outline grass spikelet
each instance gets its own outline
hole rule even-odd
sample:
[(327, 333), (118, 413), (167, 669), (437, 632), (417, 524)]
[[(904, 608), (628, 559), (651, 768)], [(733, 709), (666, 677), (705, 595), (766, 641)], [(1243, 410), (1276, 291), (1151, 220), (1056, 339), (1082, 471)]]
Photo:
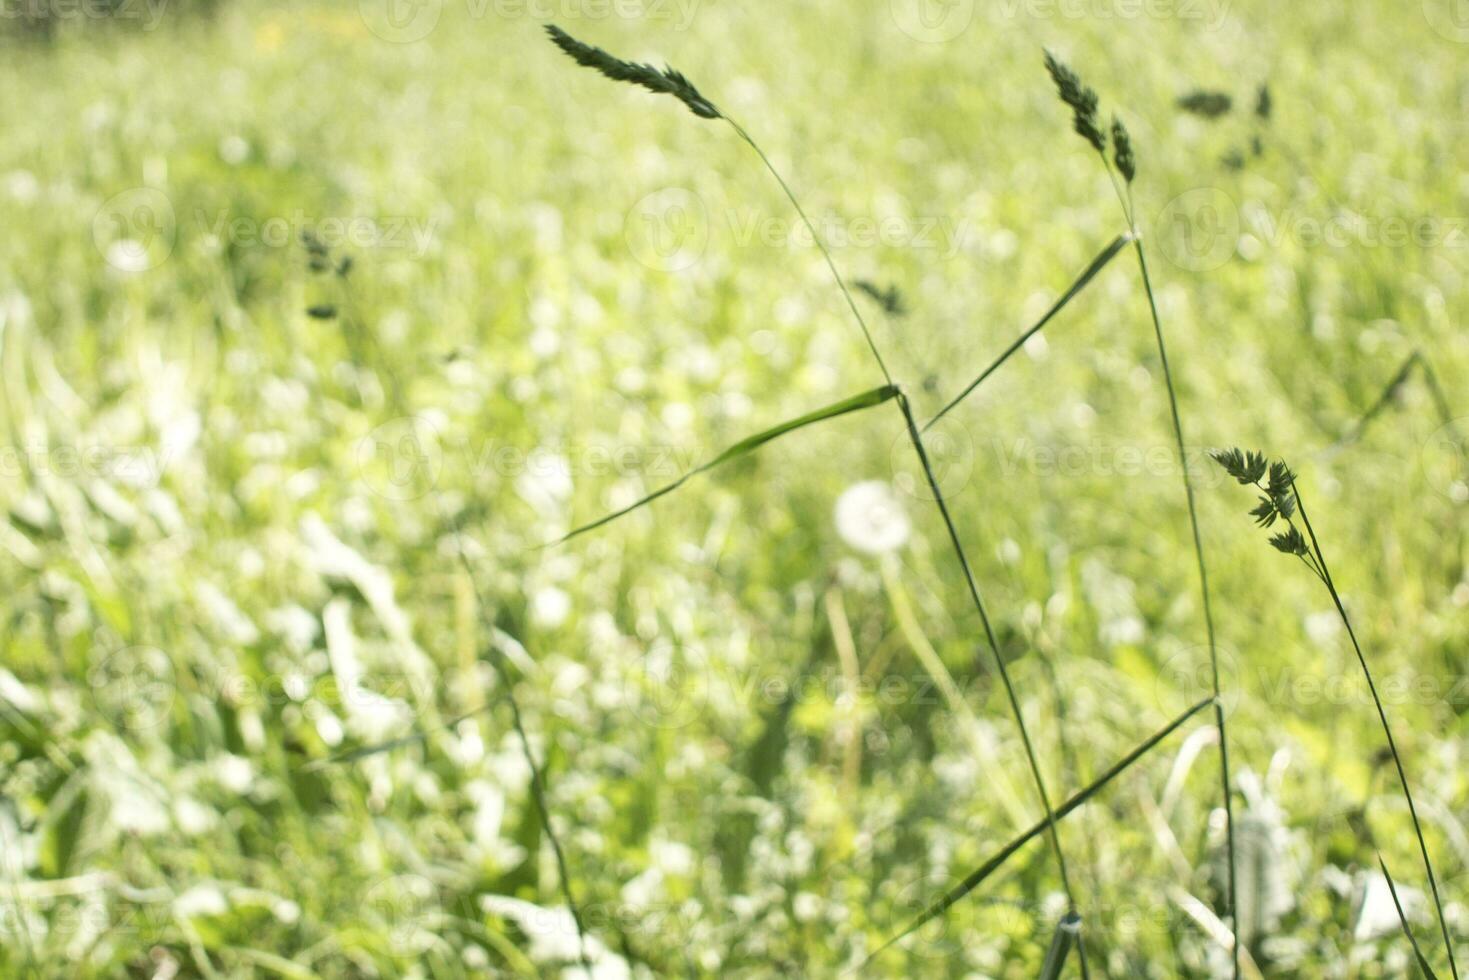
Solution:
[(1046, 67), (1057, 87), (1061, 100), (1073, 110), (1073, 124), (1076, 132), (1089, 142), (1100, 153), (1105, 153), (1106, 135), (1102, 130), (1098, 121), (1098, 98), (1096, 92), (1082, 83), (1078, 75), (1047, 50), (1044, 54)]
[(1233, 99), (1229, 94), (1216, 91), (1196, 90), (1178, 98), (1177, 106), (1184, 111), (1208, 119), (1216, 119), (1230, 112), (1233, 106)]
[(891, 284), (885, 288), (879, 286), (873, 281), (865, 280), (854, 280), (853, 286), (878, 304), (885, 313), (893, 317), (904, 317), (909, 311), (906, 301), (902, 293), (895, 284)]
[(617, 58), (604, 50), (577, 40), (555, 25), (547, 23), (546, 30), (552, 40), (559, 48), (580, 65), (594, 69), (609, 79), (638, 85), (655, 93), (671, 95), (683, 102), (696, 116), (708, 119), (723, 118), (718, 109), (681, 73), (667, 66), (660, 70), (648, 64), (632, 62)]
[(1133, 180), (1136, 173), (1136, 163), (1135, 156), (1129, 133), (1119, 118), (1114, 115), (1111, 128), (1114, 151), (1114, 162), (1118, 170), (1129, 185)]

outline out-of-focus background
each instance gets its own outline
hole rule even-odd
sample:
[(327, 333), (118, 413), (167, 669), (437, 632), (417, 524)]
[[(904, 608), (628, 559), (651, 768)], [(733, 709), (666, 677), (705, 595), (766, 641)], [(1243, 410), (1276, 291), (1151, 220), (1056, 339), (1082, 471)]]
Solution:
[[(1329, 596), (1299, 562), (1273, 552), (1246, 512), (1255, 501), (1204, 457), (1213, 445), (1257, 447), (1292, 463), (1395, 726), (1456, 934), (1469, 935), (1467, 462), (1453, 416), (1467, 416), (1469, 9), (1459, 0), (1319, 4), (1218, 0), (896, 0), (759, 5), (720, 0), (364, 0), (359, 3), (5, 0), (0, 48), (0, 972), (12, 977), (430, 977), (586, 975), (494, 656), (511, 676), (598, 976), (836, 976), (1041, 815), (1019, 738), (952, 553), (892, 404), (800, 430), (591, 535), (545, 550), (537, 546), (672, 479), (742, 437), (881, 382), (820, 256), (775, 183), (728, 126), (576, 67), (544, 39), (543, 20), (626, 57), (674, 65), (754, 136), (794, 187), (845, 275), (902, 293), (892, 313), (859, 295), (879, 348), (927, 418), (1034, 320), (1124, 223), (1107, 173), (1075, 135), (1040, 61), (1045, 46), (1068, 61), (1132, 130), (1140, 166), (1134, 192), (1177, 382), (1213, 583), (1236, 784), (1246, 975), (1391, 977), (1413, 968), (1374, 852), (1382, 851), (1424, 950), (1444, 969), (1425, 876), (1371, 700)], [(939, 475), (994, 620), (1053, 798), (1069, 796), (1210, 689), (1203, 617), (1160, 364), (1135, 263), (1128, 252), (930, 435)], [(1096, 976), (1227, 976), (1222, 814), (1213, 728), (1202, 714), (1061, 824)], [(1037, 840), (945, 915), (857, 971), (864, 976), (1033, 977), (1064, 906), (1053, 855)]]

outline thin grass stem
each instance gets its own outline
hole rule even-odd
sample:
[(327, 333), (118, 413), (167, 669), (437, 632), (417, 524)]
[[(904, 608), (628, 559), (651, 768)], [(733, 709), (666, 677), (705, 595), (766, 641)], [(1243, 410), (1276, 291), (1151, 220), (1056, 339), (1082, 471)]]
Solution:
[(1291, 490), (1321, 572), (1321, 578), (1331, 597), (1341, 620), (1347, 632), (1369, 688), (1407, 804), (1430, 886), (1440, 929), (1445, 945), (1452, 975), (1457, 980), (1458, 974), (1453, 944), (1448, 929), (1436, 877), (1403, 763), (1382, 702), (1378, 694), (1374, 679), (1347, 612), (1336, 587), (1300, 493), (1292, 477)]
[(807, 228), (822, 255), (831, 274), (837, 284), (861, 330), (869, 348), (881, 371), (887, 384), (893, 384), (893, 380), (869, 329), (843, 278), (840, 274), (829, 251), (792, 190), (761, 148), (742, 126), (725, 115), (724, 118), (744, 142), (751, 147), (777, 182)]
[(1142, 242), (1132, 218), (1131, 210), (1124, 204), (1134, 238), (1133, 242), (1152, 320), (1169, 402), (1171, 419), (1186, 497), (1206, 627), (1220, 759), (1221, 789), (1225, 809), (1228, 888), (1228, 909), (1231, 927), (1237, 938), (1231, 949), (1233, 976), (1238, 980), (1240, 973), (1237, 902), (1237, 860), (1227, 732), (1222, 698), (1216, 636), (1206, 560), (1202, 539), (1192, 478), (1189, 472), (1186, 444), (1174, 381), (1169, 362), (1164, 334)]
[[(1033, 778), (1044, 808), (1051, 842), (1067, 897), (1070, 913), (1077, 910), (1066, 860), (1055, 822), (1055, 813), (1023, 715), (1021, 706), (961, 540), (931, 466), (919, 431), (906, 395), (899, 393), (897, 401), (904, 417), (910, 438), (950, 538), (972, 600), (981, 620), (987, 641), (1018, 726)], [(1087, 975), (1086, 960), (1082, 954), (1083, 976)]]

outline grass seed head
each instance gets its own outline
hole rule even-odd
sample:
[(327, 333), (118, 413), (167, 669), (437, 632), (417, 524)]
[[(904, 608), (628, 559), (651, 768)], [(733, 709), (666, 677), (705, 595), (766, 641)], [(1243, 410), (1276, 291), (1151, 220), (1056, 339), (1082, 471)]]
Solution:
[(1266, 475), (1268, 467), (1267, 459), (1263, 454), (1253, 451), (1246, 453), (1237, 448), (1232, 448), (1227, 450), (1213, 450), (1210, 454), (1214, 460), (1242, 485), (1256, 484)]
[(1074, 71), (1055, 58), (1051, 52), (1045, 51), (1045, 65), (1057, 87), (1061, 100), (1073, 110), (1073, 122), (1075, 131), (1090, 143), (1099, 153), (1105, 153), (1106, 137), (1098, 122), (1098, 98), (1094, 90), (1084, 85)]
[(1209, 119), (1215, 119), (1226, 114), (1232, 109), (1233, 103), (1231, 96), (1226, 93), (1217, 91), (1197, 90), (1180, 97), (1176, 104), (1185, 111)]
[(1270, 537), (1270, 544), (1279, 551), (1285, 554), (1303, 556), (1308, 555), (1308, 547), (1304, 538), (1300, 531), (1293, 524), (1285, 531)]
[(1305, 557), (1309, 554), (1307, 543), (1292, 521), (1298, 511), (1294, 488), (1294, 474), (1284, 462), (1279, 460), (1271, 462), (1261, 453), (1253, 451), (1246, 452), (1234, 449), (1211, 451), (1210, 456), (1242, 485), (1253, 485), (1262, 492), (1258, 503), (1249, 513), (1261, 528), (1270, 528), (1278, 521), (1285, 521), (1287, 529), (1270, 537), (1270, 544), (1283, 553)]
[(1111, 128), (1114, 151), (1114, 162), (1128, 183), (1133, 181), (1136, 171), (1136, 163), (1135, 156), (1129, 133), (1119, 118), (1114, 115)]
[(546, 29), (553, 42), (564, 52), (580, 65), (594, 69), (609, 79), (638, 85), (656, 93), (673, 95), (696, 115), (708, 119), (722, 118), (721, 113), (711, 102), (702, 96), (691, 82), (679, 72), (666, 65), (661, 71), (651, 65), (622, 60), (599, 48), (580, 42), (555, 25), (547, 24)]
[(887, 287), (883, 288), (869, 280), (861, 279), (854, 282), (855, 287), (874, 301), (890, 316), (899, 317), (906, 315), (908, 308), (904, 296), (895, 284), (891, 284)]

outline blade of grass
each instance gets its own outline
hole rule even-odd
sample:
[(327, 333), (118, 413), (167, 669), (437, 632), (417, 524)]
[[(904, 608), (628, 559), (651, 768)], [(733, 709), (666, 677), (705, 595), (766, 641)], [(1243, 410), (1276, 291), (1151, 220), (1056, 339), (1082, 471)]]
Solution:
[(1123, 232), (1099, 253), (1071, 285), (1040, 319), (1024, 332), (984, 370), (922, 427), (921, 431), (926, 432), (970, 394), (1025, 344), (1029, 339), (1040, 331), (1089, 284), (1134, 237), (1132, 232)]
[[(1045, 832), (1051, 821), (1042, 820), (1008, 843), (964, 878), (961, 882), (934, 902), (900, 931), (887, 940), (864, 961), (863, 967), (889, 948), (946, 911), (969, 894), (1033, 839)], [(1054, 820), (1061, 820), (1088, 801), (1112, 781), (1214, 700), (1211, 696), (1201, 700), (1136, 747), (1090, 784), (1065, 801), (1055, 812)]]
[(1402, 929), (1414, 952), (1418, 963), (1425, 976), (1432, 980), (1438, 980), (1435, 973), (1428, 962), (1411, 930), (1399, 898), (1394, 881), (1385, 864), (1380, 851), (1377, 855), (1382, 873), (1387, 882), (1392, 900), (1394, 904)]
[(839, 416), (873, 407), (897, 396), (898, 390), (895, 386), (886, 385), (859, 394), (785, 422), (744, 439), (725, 450), (714, 458), (630, 505), (575, 529), (545, 546), (554, 546), (609, 523), (677, 489), (693, 477), (725, 463), (749, 454), (763, 445), (792, 431)]

